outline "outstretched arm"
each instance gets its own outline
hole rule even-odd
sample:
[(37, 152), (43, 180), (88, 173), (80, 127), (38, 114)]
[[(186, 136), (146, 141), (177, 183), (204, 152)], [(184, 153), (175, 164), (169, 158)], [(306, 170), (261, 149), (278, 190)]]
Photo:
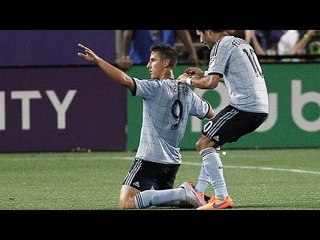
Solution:
[(101, 58), (90, 49), (82, 44), (78, 44), (78, 45), (83, 51), (83, 53), (79, 52), (78, 56), (83, 58), (87, 60), (88, 61), (96, 63), (102, 70), (104, 72), (113, 80), (119, 84), (124, 86), (128, 88), (132, 91), (134, 90), (135, 86), (134, 80), (128, 75), (124, 72), (118, 68), (115, 67)]

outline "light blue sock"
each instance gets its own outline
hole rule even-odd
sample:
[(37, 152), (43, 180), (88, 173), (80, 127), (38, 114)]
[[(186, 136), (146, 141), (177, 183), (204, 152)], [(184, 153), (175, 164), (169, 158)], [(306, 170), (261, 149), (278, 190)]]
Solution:
[(223, 166), (220, 158), (219, 153), (220, 148), (205, 148), (199, 152), (202, 158), (204, 166), (205, 172), (209, 175), (210, 181), (216, 196), (219, 198), (224, 199), (228, 196), (228, 193), (225, 181), (223, 174)]
[(209, 176), (206, 172), (204, 166), (203, 161), (202, 163), (199, 176), (198, 177), (197, 182), (195, 186), (195, 191), (198, 192), (202, 192), (204, 193), (208, 186), (210, 181)]
[(167, 205), (168, 205), (173, 202), (185, 201), (186, 199), (186, 194), (184, 189), (180, 187), (177, 188), (165, 190), (148, 190), (140, 192), (135, 196), (134, 200), (136, 208), (144, 208), (152, 206)]

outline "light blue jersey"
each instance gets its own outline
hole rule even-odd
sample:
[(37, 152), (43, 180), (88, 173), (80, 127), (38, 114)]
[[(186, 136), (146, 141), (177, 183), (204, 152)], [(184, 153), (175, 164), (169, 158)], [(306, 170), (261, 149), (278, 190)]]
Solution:
[(210, 54), (210, 60), (207, 73), (209, 75), (213, 73), (218, 73), (223, 75), (224, 81), (230, 97), (230, 105), (240, 110), (249, 112), (262, 113), (269, 113), (269, 106), (267, 90), (265, 81), (260, 64), (254, 51), (250, 45), (242, 39), (231, 36), (225, 36), (217, 42), (213, 47)]
[(178, 84), (176, 80), (169, 79), (159, 80), (141, 80), (134, 78), (136, 85), (136, 90), (133, 94), (143, 99), (143, 116), (139, 147), (136, 154), (136, 158), (140, 158), (147, 161), (155, 162), (165, 164), (181, 164), (181, 157), (179, 145), (184, 135), (189, 115), (195, 116), (201, 119), (205, 117), (209, 110), (209, 104), (197, 95), (185, 84)]

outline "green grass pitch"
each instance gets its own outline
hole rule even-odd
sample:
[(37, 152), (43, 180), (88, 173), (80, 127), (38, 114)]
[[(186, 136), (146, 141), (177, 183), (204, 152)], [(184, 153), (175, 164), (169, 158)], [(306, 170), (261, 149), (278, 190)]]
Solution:
[[(57, 153), (0, 153), (0, 210), (118, 210), (118, 202), (121, 185), (124, 177), (131, 166), (134, 158), (134, 152), (77, 152)], [(235, 203), (235, 207), (229, 211), (246, 210), (320, 210), (320, 149), (269, 149), (267, 150), (226, 150), (226, 155), (221, 155), (224, 166), (224, 174), (229, 192)], [(176, 179), (176, 187), (185, 181), (196, 182), (201, 162), (199, 154), (195, 151), (182, 151), (182, 163)], [(156, 209), (165, 210), (167, 208), (157, 208), (153, 207), (145, 210), (152, 210)], [(207, 194), (213, 193), (209, 187)]]

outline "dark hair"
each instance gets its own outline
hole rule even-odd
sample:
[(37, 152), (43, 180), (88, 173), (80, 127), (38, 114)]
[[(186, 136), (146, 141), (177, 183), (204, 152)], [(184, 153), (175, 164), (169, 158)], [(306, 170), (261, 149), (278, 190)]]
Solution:
[(169, 66), (173, 69), (177, 64), (178, 58), (178, 54), (174, 48), (174, 47), (168, 44), (165, 45), (161, 44), (156, 44), (158, 45), (154, 45), (151, 47), (151, 51), (156, 52), (158, 53), (161, 59), (169, 59), (170, 61), (170, 62)]

